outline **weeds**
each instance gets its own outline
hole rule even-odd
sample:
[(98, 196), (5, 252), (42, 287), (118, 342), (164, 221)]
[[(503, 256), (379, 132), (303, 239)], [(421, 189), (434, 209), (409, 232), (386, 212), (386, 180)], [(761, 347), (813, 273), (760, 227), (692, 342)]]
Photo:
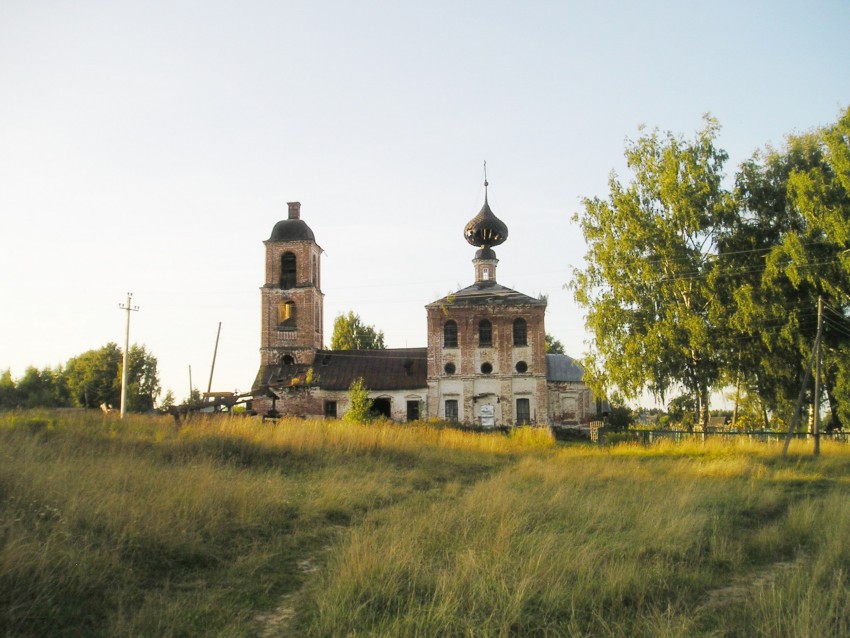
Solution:
[(427, 423), (408, 426), (284, 420), (273, 426), (253, 420), (221, 417), (176, 424), (169, 419), (130, 417), (122, 421), (91, 414), (44, 413), (0, 414), (0, 633), (11, 635), (348, 635), (841, 636), (850, 630), (848, 486), (850, 452), (841, 446), (824, 446), (822, 459), (779, 459), (779, 447), (753, 443), (690, 443), (600, 448), (558, 445), (544, 429), (522, 428), (507, 435), (464, 432)]

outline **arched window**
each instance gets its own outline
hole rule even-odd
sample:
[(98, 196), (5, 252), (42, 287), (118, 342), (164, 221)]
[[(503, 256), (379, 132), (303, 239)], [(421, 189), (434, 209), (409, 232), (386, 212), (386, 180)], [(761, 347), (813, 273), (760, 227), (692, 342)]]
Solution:
[(479, 323), (479, 347), (488, 347), (492, 345), (492, 325), (490, 321), (486, 319), (482, 319)]
[(291, 301), (280, 302), (278, 306), (278, 321), (279, 325), (289, 327), (295, 327), (295, 304)]
[(513, 323), (513, 342), (515, 346), (527, 346), (527, 325), (525, 319), (521, 318), (516, 318)]
[(284, 289), (294, 288), (296, 284), (296, 256), (291, 252), (285, 252), (281, 257), (281, 268), (280, 287)]
[(458, 347), (458, 336), (457, 325), (455, 321), (451, 320), (445, 322), (444, 327), (444, 348), (454, 348)]

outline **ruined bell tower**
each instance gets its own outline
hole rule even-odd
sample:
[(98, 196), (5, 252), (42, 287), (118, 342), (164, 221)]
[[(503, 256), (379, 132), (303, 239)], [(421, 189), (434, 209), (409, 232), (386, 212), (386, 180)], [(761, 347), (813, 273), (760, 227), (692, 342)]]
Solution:
[(265, 249), (265, 282), (261, 289), (261, 366), (298, 363), (311, 365), (316, 351), (323, 347), (323, 294), (321, 290), (321, 250), (311, 229), (300, 217), (300, 202), (288, 202), (288, 218), (276, 223), (268, 240), (264, 241)]

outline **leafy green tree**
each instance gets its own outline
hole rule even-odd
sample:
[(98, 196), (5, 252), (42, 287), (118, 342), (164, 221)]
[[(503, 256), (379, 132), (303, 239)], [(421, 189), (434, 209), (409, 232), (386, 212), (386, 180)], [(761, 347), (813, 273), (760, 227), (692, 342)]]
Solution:
[(18, 406), (17, 389), (11, 374), (11, 370), (8, 368), (0, 374), (0, 409), (10, 409)]
[[(116, 407), (120, 405), (121, 379), (123, 360), (123, 352), (117, 344), (111, 342), (98, 349), (88, 351), (69, 360), (66, 366), (65, 377), (71, 397), (76, 405), (89, 408), (97, 407), (104, 403)], [(132, 345), (128, 353), (127, 406), (128, 411), (141, 412), (151, 410), (160, 391), (157, 367), (157, 359), (142, 346)]]
[(160, 402), (159, 407), (162, 410), (167, 410), (172, 407), (176, 404), (176, 400), (173, 391), (170, 389), (168, 389), (165, 394), (163, 398)]
[(343, 416), (343, 420), (350, 422), (361, 423), (366, 423), (374, 419), (374, 415), (372, 412), (372, 402), (368, 395), (368, 391), (362, 378), (357, 378), (351, 384), (349, 388), (349, 408)]
[(735, 216), (733, 196), (722, 187), (723, 167), (728, 155), (714, 144), (720, 126), (709, 116), (692, 141), (656, 130), (626, 144), (625, 157), (633, 179), (625, 185), (612, 172), (607, 199), (583, 199), (583, 212), (573, 217), (580, 225), (587, 243), (586, 268), (574, 271), (573, 291), (577, 302), (585, 309), (587, 326), (593, 335), (591, 351), (584, 361), (587, 379), (597, 396), (623, 396), (634, 400), (645, 388), (662, 401), (671, 388), (684, 387), (698, 405), (701, 420), (707, 424), (709, 393), (720, 377), (722, 359), (709, 311), (718, 298), (706, 279), (713, 267), (715, 240)]
[(335, 318), (331, 346), (331, 350), (385, 349), (383, 332), (376, 330), (373, 326), (364, 324), (358, 314), (350, 311), (346, 314), (340, 314)]
[[(142, 346), (134, 345), (130, 348), (128, 357), (127, 406), (128, 411), (137, 412), (144, 412), (152, 410), (155, 402), (161, 390), (157, 370), (158, 360)], [(119, 366), (119, 388), (121, 372)]]
[(120, 400), (120, 367), (123, 355), (121, 350), (117, 344), (111, 342), (98, 349), (90, 350), (70, 359), (66, 364), (65, 375), (69, 391), (73, 402), (80, 407), (95, 408), (103, 404), (119, 407)]
[(547, 333), (545, 336), (546, 348), (546, 354), (565, 354), (565, 352), (563, 344), (553, 336)]
[(679, 424), (692, 424), (695, 418), (696, 406), (693, 396), (687, 394), (676, 397), (670, 401), (667, 407), (669, 417), (672, 422)]
[(607, 419), (607, 427), (614, 430), (625, 430), (635, 423), (635, 415), (630, 407), (622, 405), (620, 406), (612, 406)]
[(815, 337), (817, 298), (824, 298), (828, 309), (824, 345), (824, 380), (835, 426), (848, 417), (850, 389), (844, 384), (850, 326), (845, 317), (847, 294), (850, 289), (850, 261), (847, 254), (850, 236), (850, 108), (835, 125), (806, 134), (789, 136), (784, 147), (757, 153), (740, 167), (735, 188), (742, 207), (737, 220), (719, 241), (716, 288), (723, 297), (722, 310), (728, 330), (720, 339), (725, 339), (727, 380), (751, 401), (754, 393), (761, 400), (764, 426), (769, 412), (786, 415), (796, 400)]
[(17, 403), (19, 407), (27, 408), (48, 407), (63, 407), (68, 405), (68, 395), (61, 368), (54, 369), (48, 368), (40, 370), (30, 365), (16, 384)]

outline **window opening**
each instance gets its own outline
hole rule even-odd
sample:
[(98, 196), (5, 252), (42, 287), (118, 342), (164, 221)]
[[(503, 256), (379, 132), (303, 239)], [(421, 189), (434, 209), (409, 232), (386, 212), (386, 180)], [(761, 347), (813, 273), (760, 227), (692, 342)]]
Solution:
[(520, 398), (516, 400), (516, 424), (519, 425), (529, 424), (531, 422), (530, 415), (530, 403), (528, 398)]
[(454, 399), (450, 399), (445, 401), (445, 420), (457, 422), (459, 415), (458, 410), (458, 401)]
[(286, 252), (281, 257), (281, 273), (280, 284), (281, 288), (286, 289), (294, 288), (296, 284), (296, 256), (291, 252)]
[(479, 347), (488, 347), (492, 345), (492, 325), (490, 321), (486, 319), (484, 319), (479, 322)]
[(407, 402), (407, 421), (418, 421), (420, 418), (420, 402), (417, 400), (411, 400)]
[(337, 419), (337, 401), (327, 400), (324, 403), (324, 414), (326, 418), (333, 419)]
[(484, 362), (481, 366), (481, 372), (485, 374), (489, 374), (493, 371), (493, 367), (491, 363), (487, 362)]
[(449, 320), (444, 325), (444, 347), (449, 348), (454, 348), (458, 347), (458, 336), (457, 325), (455, 321)]
[(455, 373), (456, 371), (456, 367), (454, 363), (450, 362), (449, 362), (445, 364), (444, 369), (445, 373), (451, 375)]
[(375, 398), (372, 403), (371, 411), (378, 416), (382, 416), (391, 419), (391, 399), (387, 398)]
[(294, 326), (295, 320), (295, 305), (293, 301), (279, 302), (278, 309), (278, 323), (282, 325), (290, 325)]
[(528, 364), (524, 361), (518, 361), (515, 367), (517, 372), (521, 373), (525, 373), (528, 369)]
[(513, 340), (515, 346), (523, 346), (527, 345), (527, 325), (525, 319), (521, 318), (516, 318), (513, 323)]

